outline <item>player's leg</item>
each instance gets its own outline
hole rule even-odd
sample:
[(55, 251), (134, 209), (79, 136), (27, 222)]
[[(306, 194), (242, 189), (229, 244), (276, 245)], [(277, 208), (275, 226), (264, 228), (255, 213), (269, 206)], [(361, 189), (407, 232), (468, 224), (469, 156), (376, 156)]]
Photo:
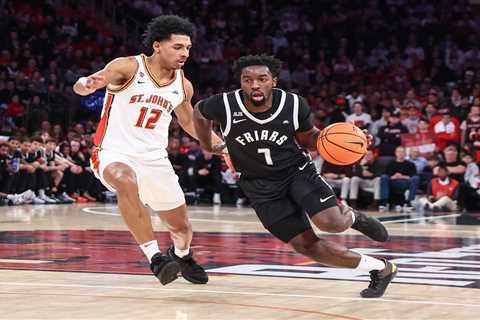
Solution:
[[(392, 263), (367, 256), (348, 249), (344, 246), (337, 242), (332, 242), (321, 239), (314, 233), (310, 224), (302, 208), (294, 203), (288, 201), (284, 199), (258, 205), (254, 205), (255, 211), (267, 230), (278, 239), (290, 245), (295, 251), (308, 257), (322, 264), (334, 267), (349, 268), (365, 272), (369, 272), (371, 277), (371, 284), (368, 289), (363, 290), (360, 294), (364, 297), (378, 297), (382, 296), (386, 288), (396, 274), (396, 267)], [(288, 214), (280, 219), (272, 222), (272, 218), (276, 216), (270, 213), (276, 211), (280, 206), (286, 209), (282, 214)]]
[(289, 194), (299, 206), (303, 207), (310, 217), (313, 223), (321, 230), (326, 232), (337, 233), (342, 232), (351, 227), (376, 241), (383, 242), (388, 240), (388, 232), (381, 222), (358, 211), (356, 211), (341, 202), (338, 202), (332, 189), (328, 183), (318, 174), (314, 168), (308, 168), (296, 176), (290, 186), (289, 190)]
[(102, 170), (102, 179), (107, 183), (106, 187), (115, 190), (117, 193), (118, 204), (122, 217), (141, 249), (150, 261), (150, 268), (154, 274), (160, 281), (164, 285), (173, 281), (177, 278), (177, 274), (180, 270), (180, 266), (174, 260), (167, 256), (161, 254), (155, 239), (149, 211), (140, 200), (136, 174), (132, 167), (122, 162), (111, 162)]
[(208, 282), (208, 276), (204, 269), (196, 262), (193, 256), (193, 252), (190, 246), (193, 234), (192, 227), (188, 218), (186, 205), (184, 203), (176, 208), (164, 211), (156, 211), (162, 221), (169, 231), (173, 244), (167, 251), (168, 255), (175, 259), (180, 264), (182, 275), (186, 280), (196, 284), (204, 284)]
[(208, 276), (202, 267), (197, 263), (193, 257), (193, 252), (190, 247), (193, 234), (192, 227), (189, 221), (183, 191), (178, 182), (178, 178), (173, 169), (170, 163), (166, 158), (158, 161), (142, 162), (138, 170), (139, 178), (139, 192), (141, 201), (151, 207), (159, 216), (162, 221), (169, 231), (173, 244), (166, 253), (180, 265), (182, 274), (185, 279), (193, 283), (203, 284), (208, 282)]

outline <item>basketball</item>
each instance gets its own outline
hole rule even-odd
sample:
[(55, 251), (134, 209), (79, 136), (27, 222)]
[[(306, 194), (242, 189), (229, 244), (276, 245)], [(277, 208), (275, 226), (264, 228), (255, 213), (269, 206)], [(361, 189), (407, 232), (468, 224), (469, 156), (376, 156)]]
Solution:
[(368, 143), (367, 138), (363, 131), (351, 123), (342, 122), (332, 124), (321, 131), (317, 141), (317, 149), (321, 157), (326, 161), (332, 164), (343, 166), (350, 165), (358, 161), (366, 154)]

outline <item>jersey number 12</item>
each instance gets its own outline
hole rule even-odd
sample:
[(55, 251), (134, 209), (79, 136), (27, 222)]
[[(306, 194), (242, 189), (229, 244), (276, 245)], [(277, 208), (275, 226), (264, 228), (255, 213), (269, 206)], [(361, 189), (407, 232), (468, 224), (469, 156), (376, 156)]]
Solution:
[(154, 129), (157, 123), (160, 118), (162, 111), (158, 109), (152, 109), (150, 110), (148, 120), (147, 120), (145, 125), (144, 126), (144, 121), (149, 110), (147, 107), (143, 107), (140, 109), (140, 113), (136, 123), (135, 126), (140, 128), (144, 127), (146, 129)]

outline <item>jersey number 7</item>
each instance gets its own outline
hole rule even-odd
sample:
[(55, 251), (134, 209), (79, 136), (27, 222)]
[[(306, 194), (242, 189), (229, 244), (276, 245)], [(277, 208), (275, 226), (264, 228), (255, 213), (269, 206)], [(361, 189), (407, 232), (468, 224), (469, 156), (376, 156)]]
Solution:
[[(143, 107), (140, 109), (140, 113), (136, 123), (135, 126), (140, 128), (144, 127), (146, 129), (154, 129), (156, 125), (156, 124), (160, 118), (162, 111), (159, 109), (150, 109), (150, 112), (147, 107)], [(148, 112), (149, 112), (149, 116), (147, 121), (145, 125), (144, 126), (144, 121)]]

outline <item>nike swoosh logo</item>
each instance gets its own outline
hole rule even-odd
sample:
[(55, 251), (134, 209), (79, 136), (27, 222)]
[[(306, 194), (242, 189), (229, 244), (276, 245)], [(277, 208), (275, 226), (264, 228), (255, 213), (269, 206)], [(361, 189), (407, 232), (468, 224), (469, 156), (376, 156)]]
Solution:
[(355, 141), (347, 141), (346, 143), (354, 144), (359, 145), (362, 147), (364, 146), (364, 143), (363, 142)]
[(239, 123), (243, 121), (248, 120), (244, 118), (245, 119), (233, 119), (233, 121), (232, 121), (234, 124)]
[(303, 166), (299, 166), (298, 168), (300, 171), (304, 170), (304, 168), (311, 162), (309, 162), (305, 163)]
[(325, 202), (329, 199), (333, 197), (333, 195), (330, 196), (325, 198), (320, 198), (320, 202), (323, 203)]
[(137, 81), (138, 84), (143, 84), (147, 82), (145, 82)]

